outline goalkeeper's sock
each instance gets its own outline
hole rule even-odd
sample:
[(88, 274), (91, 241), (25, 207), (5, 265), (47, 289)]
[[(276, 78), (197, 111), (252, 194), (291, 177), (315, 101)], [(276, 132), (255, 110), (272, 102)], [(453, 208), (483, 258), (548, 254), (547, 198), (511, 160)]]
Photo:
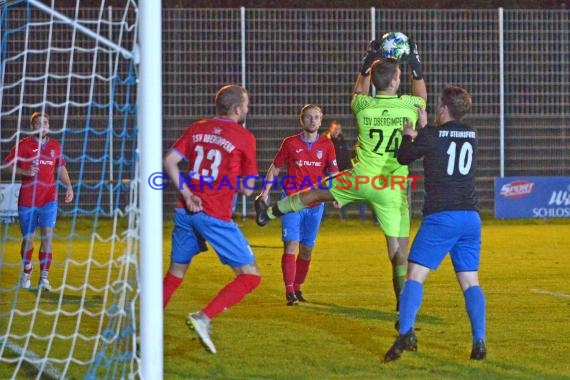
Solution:
[(47, 278), (47, 274), (50, 268), (52, 260), (52, 253), (50, 252), (44, 252), (40, 251), (39, 254), (41, 277), (46, 278)]
[(273, 220), (282, 216), (283, 215), (285, 215), (279, 209), (277, 204), (274, 204), (267, 209), (267, 215), (270, 220)]
[(284, 283), (286, 288), (286, 293), (290, 293), (294, 292), (294, 284), (296, 276), (296, 269), (295, 254), (283, 253), (281, 263), (283, 278)]
[(393, 286), (397, 302), (398, 303), (406, 279), (407, 269), (407, 264), (397, 265), (393, 268)]
[(310, 267), (311, 260), (306, 260), (300, 257), (300, 254), (297, 258), (296, 263), (296, 270), (294, 284), (294, 289), (295, 291), (299, 291), (301, 286), (305, 281), (308, 272)]
[(183, 279), (175, 276), (168, 272), (163, 280), (163, 309), (166, 307), (171, 297), (179, 286), (183, 283)]
[(295, 212), (299, 211), (307, 207), (300, 199), (300, 193), (296, 193), (280, 200), (272, 207), (268, 208), (267, 212), (269, 219), (274, 219), (288, 213)]
[(27, 274), (30, 274), (32, 270), (32, 265), (33, 249), (30, 249), (26, 251), (22, 255), (23, 266), (24, 266), (23, 272)]
[(399, 333), (400, 335), (405, 334), (411, 330), (414, 326), (414, 324), (417, 313), (421, 307), (423, 295), (423, 284), (417, 281), (411, 280), (406, 281), (400, 296), (399, 325), (400, 323)]
[(480, 286), (470, 286), (464, 293), (466, 308), (468, 314), (471, 322), (473, 341), (474, 343), (481, 339), (485, 341), (486, 327), (486, 302), (484, 294)]
[(256, 275), (248, 274), (239, 274), (232, 282), (228, 283), (202, 311), (210, 320), (220, 313), (241, 301), (244, 297), (255, 289), (261, 281), (261, 277)]

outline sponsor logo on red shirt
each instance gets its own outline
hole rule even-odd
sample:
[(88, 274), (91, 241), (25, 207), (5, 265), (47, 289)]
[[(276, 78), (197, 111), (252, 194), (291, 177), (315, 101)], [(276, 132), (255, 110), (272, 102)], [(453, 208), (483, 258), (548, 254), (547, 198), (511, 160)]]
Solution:
[(508, 199), (512, 199), (521, 198), (527, 196), (532, 193), (535, 184), (533, 182), (525, 181), (514, 181), (509, 183), (502, 186), (500, 193), (503, 196)]

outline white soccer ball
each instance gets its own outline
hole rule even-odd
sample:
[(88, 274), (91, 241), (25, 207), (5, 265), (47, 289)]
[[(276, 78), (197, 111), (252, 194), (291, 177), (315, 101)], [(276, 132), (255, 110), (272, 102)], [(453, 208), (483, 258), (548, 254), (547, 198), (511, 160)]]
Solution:
[(390, 32), (383, 35), (381, 39), (381, 43), (382, 55), (385, 57), (395, 59), (398, 61), (400, 61), (403, 55), (406, 55), (410, 53), (410, 48), (409, 39), (404, 33), (398, 32)]

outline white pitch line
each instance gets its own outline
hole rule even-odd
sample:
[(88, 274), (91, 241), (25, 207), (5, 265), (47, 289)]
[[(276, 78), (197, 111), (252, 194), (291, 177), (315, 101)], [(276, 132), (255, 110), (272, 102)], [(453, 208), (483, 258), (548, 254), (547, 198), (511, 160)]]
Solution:
[[(37, 370), (40, 371), (42, 358), (37, 354), (30, 350), (24, 351), (22, 347), (9, 341), (3, 339), (0, 339), (0, 344), (6, 343), (6, 346), (9, 350), (18, 355), (24, 355), (23, 360), (32, 366)], [(54, 379), (64, 379), (62, 373), (48, 363), (44, 367), (40, 375), (47, 375), (47, 377)]]
[(532, 292), (540, 294), (545, 294), (550, 295), (556, 297), (566, 298), (570, 298), (570, 294), (566, 294), (558, 292), (552, 292), (547, 290), (539, 289), (533, 289), (535, 288), (529, 290)]

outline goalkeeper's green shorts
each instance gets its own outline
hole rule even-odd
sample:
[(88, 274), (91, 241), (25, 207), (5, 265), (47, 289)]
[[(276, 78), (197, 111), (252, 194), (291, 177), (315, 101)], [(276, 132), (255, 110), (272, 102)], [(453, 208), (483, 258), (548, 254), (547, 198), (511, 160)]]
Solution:
[(407, 176), (375, 176), (360, 174), (354, 169), (350, 169), (331, 177), (327, 187), (334, 198), (341, 206), (348, 204), (355, 201), (367, 201), (371, 206), (385, 235), (393, 237), (409, 237), (410, 229), (410, 219), (407, 192)]

